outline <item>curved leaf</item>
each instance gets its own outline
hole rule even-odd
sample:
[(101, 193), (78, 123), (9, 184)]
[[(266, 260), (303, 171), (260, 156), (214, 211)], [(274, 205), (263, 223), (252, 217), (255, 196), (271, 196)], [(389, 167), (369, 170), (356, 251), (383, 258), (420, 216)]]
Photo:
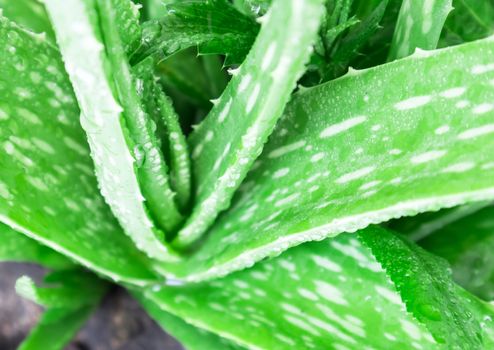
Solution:
[(491, 136), (494, 131), (493, 117), (494, 113), (494, 72), (490, 59), (494, 54), (492, 38), (418, 55), (364, 71), (354, 72), (342, 78), (296, 94), (261, 155), (230, 208), (212, 227), (207, 238), (196, 254), (177, 270), (176, 277), (194, 280), (209, 278), (248, 266), (265, 257), (275, 255), (291, 246), (348, 231), (354, 231), (373, 223), (468, 202), (494, 199), (494, 140)]
[[(163, 235), (155, 226), (147, 209), (137, 176), (139, 165), (146, 166), (139, 174), (142, 178), (141, 184), (146, 186), (147, 194), (154, 194), (156, 205), (163, 196), (172, 200), (170, 191), (153, 193), (153, 189), (166, 187), (166, 180), (155, 144), (149, 143), (135, 145), (137, 149), (128, 148), (132, 145), (129, 133), (123, 125), (122, 108), (114, 96), (112, 88), (113, 82), (106, 77), (111, 73), (106, 71), (109, 64), (97, 30), (97, 15), (92, 1), (70, 0), (61, 3), (55, 0), (46, 0), (46, 6), (53, 23), (64, 61), (82, 110), (81, 123), (86, 132), (94, 161), (101, 191), (127, 234), (132, 238), (138, 247), (152, 257), (159, 260), (177, 260), (177, 256), (164, 244)], [(130, 113), (128, 120), (132, 119), (135, 124), (128, 127), (133, 131), (138, 130), (137, 141), (142, 142), (146, 136), (151, 136), (148, 132), (151, 127), (142, 114), (136, 100), (125, 100), (126, 113)], [(130, 77), (116, 74), (122, 81), (119, 85), (119, 93), (129, 96), (135, 93), (128, 85)], [(156, 173), (151, 164), (159, 164), (160, 177), (152, 179), (150, 175)], [(113, 56), (113, 64), (120, 64), (122, 70), (127, 63)], [(143, 164), (138, 164), (144, 150), (147, 157)], [(159, 213), (165, 221), (164, 215), (171, 214), (171, 210)], [(160, 203), (170, 209), (168, 202)], [(79, 36), (79, 41), (72, 40)], [(118, 50), (114, 45), (111, 50)]]
[(99, 273), (130, 283), (145, 284), (156, 279), (149, 269), (149, 263), (122, 232), (99, 193), (85, 137), (80, 127), (77, 104), (58, 52), (41, 37), (20, 28), (4, 18), (0, 16), (0, 46), (6, 48), (0, 52), (0, 141), (2, 151), (0, 155), (0, 221)]

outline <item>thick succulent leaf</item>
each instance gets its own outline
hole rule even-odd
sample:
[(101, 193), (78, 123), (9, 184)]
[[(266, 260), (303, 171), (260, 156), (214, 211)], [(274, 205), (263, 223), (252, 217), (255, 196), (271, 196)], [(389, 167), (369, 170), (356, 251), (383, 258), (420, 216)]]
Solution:
[[(98, 19), (92, 1), (70, 0), (62, 2), (47, 0), (46, 5), (48, 12), (52, 19), (58, 42), (81, 109), (81, 123), (87, 135), (101, 191), (122, 226), (138, 247), (150, 256), (159, 260), (177, 259), (175, 255), (163, 242), (163, 234), (155, 226), (147, 209), (137, 176), (139, 171), (141, 183), (146, 185), (147, 193), (173, 200), (169, 192), (153, 192), (152, 188), (162, 188), (166, 186), (159, 152), (154, 152), (156, 145), (151, 142), (144, 145), (136, 144), (134, 149), (129, 133), (124, 126), (122, 108), (112, 92), (112, 82), (108, 78), (106, 69), (110, 64), (107, 59), (96, 25)], [(151, 125), (140, 112), (140, 108), (134, 100), (125, 100), (129, 115), (128, 121), (132, 119), (134, 123), (133, 131), (138, 130), (139, 142), (151, 136), (148, 132)], [(160, 177), (152, 179), (146, 177), (154, 172), (150, 165), (159, 164)], [(129, 83), (129, 77), (122, 74), (115, 74), (123, 81), (116, 85), (122, 86)], [(170, 210), (159, 214), (164, 216), (173, 213), (167, 202), (160, 203)], [(121, 69), (126, 69), (126, 62), (114, 57)], [(132, 95), (136, 92), (129, 89), (118, 90), (121, 94)], [(142, 158), (144, 150), (150, 157)], [(118, 50), (114, 45), (111, 50)], [(146, 124), (141, 129), (140, 123)], [(77, 36), (80, 40), (72, 40)], [(107, 27), (112, 25), (105, 22)], [(114, 32), (112, 38), (116, 40)]]
[(47, 267), (55, 269), (60, 269), (69, 268), (73, 266), (72, 262), (62, 255), (45, 246), (44, 246), (20, 233), (15, 231), (5, 224), (0, 223), (0, 261), (27, 262), (40, 264)]
[(188, 350), (239, 350), (244, 348), (234, 343), (215, 334), (189, 324), (180, 318), (169, 313), (163, 310), (155, 303), (138, 292), (133, 292), (134, 296), (138, 299), (148, 313), (166, 332), (175, 338)]
[(452, 4), (452, 0), (404, 0), (399, 14), (388, 58), (390, 60), (405, 57), (411, 54), (418, 48), (426, 50), (436, 48), (445, 22), (449, 12), (453, 9)]
[(199, 238), (216, 218), (219, 212), (227, 208), (233, 195), (255, 159), (260, 153), (267, 138), (272, 131), (288, 100), (297, 80), (304, 71), (304, 64), (308, 60), (311, 46), (315, 38), (323, 11), (321, 0), (311, 0), (307, 1), (293, 0), (289, 2), (279, 0), (274, 2), (266, 16), (261, 30), (252, 49), (243, 64), (235, 73), (222, 95), (206, 118), (189, 138), (194, 165), (193, 172), (196, 187), (196, 201), (195, 206), (183, 229), (179, 231), (175, 244), (180, 247), (186, 247)]
[(37, 287), (31, 279), (26, 276), (22, 277), (17, 281), (16, 288), (19, 294), (47, 308), (39, 322), (20, 346), (20, 350), (62, 350), (85, 322), (99, 302), (107, 289), (108, 285), (91, 274), (76, 270), (65, 273), (57, 273), (47, 277), (48, 281), (59, 283), (59, 287)]
[(149, 270), (149, 263), (122, 232), (99, 193), (87, 144), (79, 123), (79, 110), (58, 51), (43, 39), (18, 27), (6, 19), (0, 18), (0, 47), (6, 48), (0, 52), (0, 142), (2, 149), (0, 156), (0, 221), (99, 273), (130, 283), (144, 284), (154, 280), (155, 276)]
[[(486, 316), (493, 316), (490, 310), (477, 311), (486, 306), (476, 299), (465, 300), (462, 290), (452, 284), (447, 274), (436, 276), (437, 271), (443, 272), (444, 264), (417, 248), (379, 227), (371, 227), (354, 234), (343, 234), (325, 241), (308, 243), (289, 250), (278, 257), (260, 262), (253, 267), (212, 282), (150, 290), (145, 295), (163, 310), (182, 318), (187, 322), (252, 349), (416, 349), (461, 349), (462, 344), (475, 345), (471, 348), (480, 349), (491, 340), (486, 332), (492, 328), (492, 324), (481, 330), (480, 322)], [(439, 318), (429, 306), (438, 301), (445, 317)], [(393, 270), (391, 262), (397, 266)]]
[(474, 203), (445, 209), (435, 212), (428, 212), (418, 215), (410, 217), (406, 217), (394, 220), (393, 220), (385, 225), (390, 228), (405, 235), (410, 239), (414, 241), (418, 241), (455, 222), (480, 210), (490, 204), (490, 202), (478, 202)]
[[(124, 109), (123, 113), (125, 120), (123, 128), (128, 127), (129, 146), (133, 147), (137, 170), (137, 179), (145, 199), (146, 205), (159, 227), (164, 229), (166, 233), (173, 233), (181, 223), (182, 217), (173, 198), (175, 194), (171, 189), (169, 180), (167, 164), (160, 149), (159, 141), (154, 132), (155, 126), (150, 115), (146, 113), (140, 93), (142, 89), (143, 82), (135, 79), (131, 72), (121, 36), (118, 30), (120, 19), (118, 7), (113, 5), (112, 0), (106, 0), (98, 3), (99, 15), (99, 21), (106, 46), (108, 61), (111, 66), (107, 68), (106, 74), (113, 77), (117, 99)], [(128, 4), (131, 0), (123, 0)]]
[[(176, 196), (175, 200), (181, 210), (185, 210), (190, 200), (191, 190), (191, 167), (188, 147), (185, 136), (181, 128), (179, 118), (174, 109), (171, 100), (165, 95), (157, 82), (154, 73), (153, 59), (147, 59), (139, 64), (134, 70), (138, 71), (139, 83), (143, 103), (146, 111), (153, 119), (157, 128), (158, 139), (161, 141), (160, 149), (164, 151), (165, 158), (170, 167), (169, 171), (170, 185)], [(170, 215), (165, 215), (166, 219)]]
[(492, 253), (494, 246), (494, 207), (490, 206), (464, 217), (452, 223), (441, 228), (419, 243), (428, 250), (448, 260), (452, 266), (454, 280), (465, 288), (484, 299), (489, 301), (494, 300), (494, 257)]
[[(135, 52), (140, 44), (142, 32), (141, 26), (139, 22), (140, 16), (139, 10), (140, 6), (136, 5), (132, 0), (112, 0), (108, 3), (111, 3), (113, 15), (116, 17), (114, 25), (123, 46), (125, 53), (129, 56)], [(110, 13), (106, 13), (106, 15), (110, 15)], [(104, 14), (107, 11), (103, 11)]]
[(143, 29), (143, 37), (140, 49), (133, 58), (134, 62), (142, 59), (147, 56), (157, 54), (163, 58), (168, 57), (176, 52), (189, 47), (197, 46), (200, 54), (222, 54), (226, 55), (225, 65), (237, 64), (241, 63), (247, 54), (257, 34), (259, 27), (255, 21), (239, 12), (225, 0), (212, 0), (208, 1), (194, 0), (192, 1), (179, 2), (168, 5), (168, 13), (158, 20), (145, 23)]
[(371, 69), (350, 74), (339, 79), (301, 92), (295, 95), (253, 170), (244, 183), (231, 208), (215, 223), (200, 250), (177, 271), (177, 277), (186, 277), (190, 280), (208, 278), (248, 266), (267, 256), (275, 255), (296, 244), (362, 228), (368, 224), (474, 201), (488, 200), (494, 198), (493, 167), (494, 142), (493, 138), (494, 94), (492, 59), (494, 49), (492, 38), (480, 41), (418, 55)]
[(8, 18), (12, 21), (33, 32), (46, 35), (48, 40), (55, 43), (55, 38), (49, 19), (43, 6), (38, 0), (0, 0), (0, 10), (2, 10), (4, 16)]
[(486, 315), (478, 315), (472, 316), (471, 300), (464, 297), (460, 289), (452, 282), (449, 266), (445, 261), (432, 255), (404, 238), (395, 236), (388, 231), (376, 227), (372, 227), (359, 233), (360, 239), (372, 252), (396, 287), (407, 307), (410, 312), (429, 329), (438, 343), (447, 344), (447, 349), (481, 349), (483, 344), (480, 322)]
[(494, 2), (482, 0), (453, 0), (453, 5), (454, 9), (446, 21), (439, 46), (444, 47), (484, 38), (490, 35), (494, 34)]

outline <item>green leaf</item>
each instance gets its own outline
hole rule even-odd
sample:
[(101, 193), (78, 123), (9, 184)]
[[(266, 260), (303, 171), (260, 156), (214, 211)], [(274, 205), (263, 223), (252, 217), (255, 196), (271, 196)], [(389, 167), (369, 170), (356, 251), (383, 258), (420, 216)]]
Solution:
[(39, 34), (44, 33), (50, 42), (55, 42), (55, 37), (49, 19), (43, 6), (38, 0), (0, 0), (0, 8), (3, 12), (3, 16), (7, 17), (12, 21), (25, 28)]
[[(141, 83), (132, 76), (121, 38), (122, 33), (118, 33), (118, 7), (114, 6), (111, 0), (106, 0), (99, 3), (98, 7), (100, 15), (101, 28), (106, 46), (108, 61), (112, 67), (107, 69), (107, 75), (111, 75), (116, 86), (117, 98), (124, 109), (123, 113), (125, 120), (123, 129), (129, 132), (128, 136), (131, 140), (128, 146), (133, 146), (137, 164), (137, 179), (152, 217), (156, 220), (158, 227), (165, 229), (165, 234), (174, 232), (183, 219), (173, 199), (174, 194), (170, 187), (168, 175), (168, 168), (159, 147), (151, 117), (147, 115), (142, 105), (142, 97), (139, 93)], [(87, 113), (92, 113), (91, 109)]]
[(484, 316), (472, 317), (471, 300), (464, 297), (458, 286), (453, 283), (449, 267), (445, 261), (428, 253), (419, 247), (403, 238), (395, 236), (388, 231), (374, 227), (358, 233), (362, 242), (370, 248), (373, 254), (396, 287), (409, 311), (430, 330), (436, 341), (441, 344), (446, 344), (448, 349), (481, 349), (483, 344), (481, 327), (479, 322)]
[(494, 46), (493, 38), (418, 55), (364, 71), (354, 72), (340, 79), (302, 91), (294, 96), (254, 168), (243, 184), (231, 207), (210, 229), (207, 238), (196, 254), (176, 270), (176, 277), (191, 280), (210, 278), (246, 267), (267, 256), (275, 255), (288, 248), (306, 241), (322, 239), (346, 231), (354, 231), (370, 224), (474, 201), (490, 200), (494, 197), (493, 166), (494, 142), (493, 138), (494, 90), (492, 83), (494, 76), (490, 57), (494, 56)]
[[(477, 310), (488, 307), (468, 295), (452, 284), (447, 274), (435, 275), (439, 270), (443, 274), (444, 264), (410, 243), (405, 242), (379, 227), (372, 227), (355, 234), (343, 234), (325, 241), (308, 243), (292, 249), (275, 258), (260, 262), (253, 267), (212, 282), (148, 290), (146, 296), (164, 311), (182, 318), (188, 323), (252, 349), (360, 349), (364, 345), (373, 349), (483, 349), (482, 344), (491, 344), (488, 332), (493, 328), (491, 322), (481, 329), (479, 324), (484, 317), (493, 315), (492, 310)], [(444, 314), (440, 320), (429, 306), (436, 301)], [(462, 344), (475, 346), (461, 348)]]
[(454, 222), (441, 228), (419, 243), (430, 251), (448, 260), (452, 266), (455, 281), (473, 293), (486, 300), (494, 300), (494, 258), (492, 252), (494, 245), (494, 207), (490, 206), (466, 216), (465, 216)]
[(494, 34), (494, 4), (492, 1), (476, 0), (453, 0), (453, 5), (454, 9), (446, 21), (439, 46), (444, 47), (484, 38), (490, 35)]
[(0, 148), (0, 167), (2, 171), (0, 182), (0, 221), (62, 254), (106, 276), (131, 283), (145, 284), (157, 279), (149, 269), (149, 263), (122, 232), (99, 193), (87, 144), (79, 123), (79, 110), (58, 52), (53, 46), (41, 37), (20, 28), (4, 18), (0, 17), (0, 47), (6, 48), (0, 52)]
[(264, 20), (263, 26), (251, 51), (241, 67), (237, 70), (223, 93), (207, 117), (189, 138), (194, 165), (193, 172), (196, 188), (196, 202), (192, 213), (174, 241), (175, 245), (182, 248), (188, 246), (199, 238), (214, 221), (219, 212), (227, 208), (235, 191), (238, 187), (255, 159), (260, 153), (267, 138), (272, 131), (288, 100), (296, 82), (303, 72), (305, 63), (308, 59), (312, 43), (315, 39), (323, 9), (320, 0), (299, 1), (293, 0), (287, 4), (285, 0), (279, 0), (274, 2)]
[(398, 18), (388, 59), (389, 60), (405, 57), (411, 54), (418, 48), (426, 50), (436, 48), (445, 22), (449, 12), (453, 9), (452, 4), (452, 0), (404, 0)]
[(51, 249), (40, 244), (34, 240), (29, 238), (22, 234), (17, 232), (6, 225), (0, 223), (0, 261), (10, 261), (35, 263), (40, 264), (53, 269), (61, 269), (73, 267), (73, 264), (67, 258)]
[(202, 329), (189, 324), (182, 319), (162, 310), (158, 305), (138, 292), (134, 292), (133, 295), (139, 300), (141, 304), (154, 320), (169, 334), (175, 338), (188, 350), (223, 350), (246, 349), (228, 340), (220, 337), (213, 333), (208, 332)]
[[(114, 10), (106, 0), (100, 3), (105, 11), (101, 17), (107, 41), (110, 59), (105, 53), (96, 25), (98, 19), (94, 5), (91, 1), (74, 0), (64, 1), (46, 0), (46, 6), (52, 20), (64, 61), (82, 110), (81, 123), (87, 135), (101, 191), (121, 225), (139, 248), (157, 260), (178, 260), (177, 256), (165, 244), (163, 234), (154, 224), (152, 218), (156, 219), (165, 228), (174, 228), (180, 220), (179, 212), (174, 207), (173, 194), (168, 184), (165, 164), (153, 133), (151, 121), (143, 111), (123, 52), (116, 32)], [(112, 87), (115, 82), (120, 100), (115, 97)], [(114, 77), (117, 81), (106, 78), (110, 75)], [(112, 70), (120, 73), (111, 75)], [(78, 41), (73, 40), (74, 36), (79, 37)]]
[[(165, 162), (170, 165), (169, 175), (171, 189), (175, 192), (176, 196), (175, 200), (181, 210), (186, 210), (190, 200), (191, 190), (191, 166), (187, 142), (181, 128), (178, 115), (176, 114), (171, 101), (163, 92), (156, 80), (154, 73), (154, 64), (153, 60), (149, 58), (142, 62), (134, 68), (134, 74), (137, 74), (140, 94), (145, 111), (150, 115), (157, 129), (156, 133), (161, 144), (159, 145), (164, 154)], [(170, 216), (166, 214), (166, 219)]]
[(41, 288), (36, 286), (32, 280), (26, 276), (20, 278), (15, 285), (19, 294), (40, 304), (47, 308), (38, 324), (30, 333), (20, 346), (20, 350), (62, 350), (92, 313), (107, 289), (107, 284), (90, 274), (75, 270), (68, 273), (57, 273), (47, 277), (48, 281), (60, 283), (58, 287)]
[(184, 2), (179, 2), (168, 5), (168, 13), (157, 21), (151, 21), (143, 25), (143, 38), (139, 52), (133, 58), (133, 62), (141, 60), (145, 57), (156, 54), (163, 58), (168, 57), (176, 52), (196, 45), (200, 54), (222, 54), (226, 56), (225, 65), (240, 64), (247, 54), (257, 34), (258, 26), (254, 20), (242, 14), (225, 0), (212, 0), (208, 1), (194, 0)]

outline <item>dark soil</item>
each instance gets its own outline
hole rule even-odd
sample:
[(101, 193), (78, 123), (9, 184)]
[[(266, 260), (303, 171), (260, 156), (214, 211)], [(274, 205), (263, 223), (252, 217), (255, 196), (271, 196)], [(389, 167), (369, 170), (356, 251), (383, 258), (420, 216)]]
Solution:
[[(164, 332), (123, 289), (115, 287), (104, 299), (101, 305), (66, 350), (180, 350), (184, 349), (175, 340)], [(45, 272), (42, 268), (29, 264), (7, 263), (0, 263), (0, 350), (14, 350), (36, 323), (42, 311), (42, 308), (18, 296), (15, 292), (14, 287), (16, 279), (23, 275), (28, 275), (36, 281), (40, 281)]]

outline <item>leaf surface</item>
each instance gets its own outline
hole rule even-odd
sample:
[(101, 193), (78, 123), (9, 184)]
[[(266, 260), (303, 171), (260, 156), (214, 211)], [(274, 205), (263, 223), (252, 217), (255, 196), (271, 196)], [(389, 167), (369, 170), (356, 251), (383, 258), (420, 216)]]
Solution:
[(141, 304), (154, 320), (169, 334), (175, 338), (188, 350), (239, 350), (244, 348), (215, 334), (189, 324), (180, 318), (162, 310), (158, 305), (149, 299), (144, 297), (141, 293), (135, 292), (133, 295), (139, 300)]
[(0, 21), (0, 46), (6, 48), (0, 52), (0, 144), (2, 151), (0, 155), (0, 221), (99, 273), (130, 283), (146, 284), (156, 279), (149, 269), (149, 263), (122, 232), (99, 193), (85, 136), (80, 127), (77, 104), (58, 52), (53, 46), (38, 36), (24, 30), (2, 17)]
[[(485, 305), (476, 299), (467, 299), (460, 288), (453, 285), (448, 274), (437, 276), (438, 269), (443, 274), (444, 264), (410, 243), (405, 243), (399, 238), (379, 227), (371, 227), (354, 234), (345, 234), (319, 242), (308, 243), (289, 250), (278, 257), (260, 262), (253, 267), (212, 282), (148, 290), (146, 296), (163, 310), (182, 318), (187, 322), (251, 349), (357, 349), (363, 346), (373, 349), (461, 349), (462, 344), (473, 345), (472, 349), (487, 349), (491, 340), (489, 332), (493, 327), (490, 323), (482, 330), (479, 324), (483, 318), (492, 315), (492, 310), (484, 310)], [(437, 301), (445, 314), (441, 319), (428, 307)], [(394, 262), (396, 269), (390, 268)]]
[(43, 6), (38, 0), (0, 0), (0, 8), (3, 12), (3, 15), (19, 25), (35, 33), (45, 35), (50, 42), (55, 42), (55, 37), (49, 19)]
[(27, 237), (20, 233), (15, 231), (5, 224), (0, 223), (0, 261), (28, 262), (40, 264), (49, 268), (60, 269), (72, 267), (74, 265), (67, 258), (47, 247), (42, 245), (36, 241)]
[(493, 199), (494, 194), (493, 171), (494, 91), (491, 57), (494, 53), (492, 38), (418, 55), (364, 71), (354, 72), (337, 80), (297, 93), (293, 98), (260, 157), (240, 189), (231, 207), (213, 226), (199, 251), (184, 265), (177, 268), (176, 277), (191, 280), (209, 278), (248, 266), (265, 257), (275, 255), (288, 248), (306, 241), (322, 239), (346, 231), (354, 231), (370, 224), (469, 202)]
[[(98, 19), (93, 1), (71, 0), (63, 2), (48, 0), (46, 6), (54, 27), (65, 64), (81, 108), (81, 124), (87, 135), (101, 191), (124, 230), (133, 240), (138, 248), (157, 260), (177, 260), (178, 258), (164, 241), (163, 233), (154, 225), (152, 214), (159, 214), (160, 223), (165, 223), (170, 214), (170, 224), (175, 225), (178, 213), (174, 211), (172, 194), (167, 183), (165, 165), (150, 132), (153, 126), (142, 111), (134, 86), (130, 86), (132, 78), (124, 70), (129, 68), (116, 44), (119, 37), (115, 35), (114, 16), (111, 5), (106, 1), (102, 3), (110, 13), (105, 13), (105, 27), (113, 41), (108, 43), (111, 53), (113, 68), (120, 73), (113, 76), (119, 77), (118, 90), (128, 117), (125, 121), (134, 123), (127, 130), (122, 114), (123, 110), (112, 89), (113, 81), (107, 78), (109, 63), (96, 24)], [(153, 213), (149, 212), (145, 199), (152, 200)], [(72, 40), (79, 36), (80, 41)]]

